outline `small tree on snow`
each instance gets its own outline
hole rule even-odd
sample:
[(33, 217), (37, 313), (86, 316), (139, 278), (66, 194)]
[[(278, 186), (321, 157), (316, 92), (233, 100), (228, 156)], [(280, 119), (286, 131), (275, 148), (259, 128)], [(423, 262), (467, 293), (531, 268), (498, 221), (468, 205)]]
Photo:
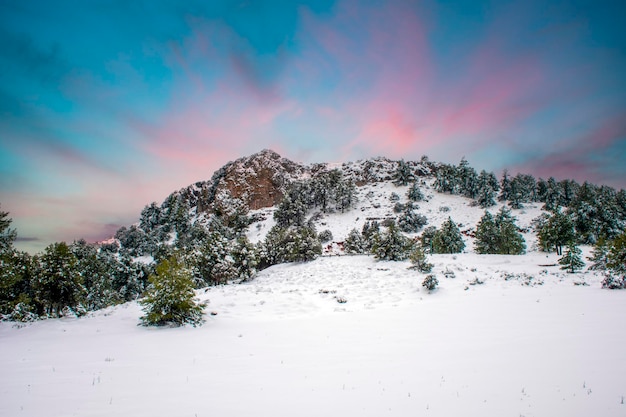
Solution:
[(558, 262), (561, 266), (561, 269), (566, 270), (570, 273), (573, 273), (583, 268), (585, 264), (581, 257), (582, 251), (577, 247), (573, 241), (570, 241), (565, 252), (564, 256), (560, 258)]
[(430, 274), (425, 277), (425, 278), (422, 283), (422, 286), (431, 291), (435, 290), (439, 283), (439, 282), (434, 274)]
[(145, 315), (140, 318), (142, 325), (159, 326), (170, 324), (179, 325), (190, 324), (194, 327), (203, 323), (203, 310), (206, 305), (195, 300), (194, 286), (191, 272), (181, 264), (177, 258), (173, 256), (160, 262), (157, 266), (154, 274), (148, 278), (151, 285), (143, 299), (139, 301), (143, 308)]
[(419, 244), (415, 244), (413, 250), (409, 256), (409, 258), (412, 264), (411, 269), (415, 269), (421, 272), (427, 273), (432, 271), (433, 265), (429, 263), (423, 247)]
[(437, 230), (432, 240), (432, 248), (434, 253), (461, 253), (465, 247), (460, 231), (457, 226), (450, 217), (447, 221), (442, 224), (441, 229)]

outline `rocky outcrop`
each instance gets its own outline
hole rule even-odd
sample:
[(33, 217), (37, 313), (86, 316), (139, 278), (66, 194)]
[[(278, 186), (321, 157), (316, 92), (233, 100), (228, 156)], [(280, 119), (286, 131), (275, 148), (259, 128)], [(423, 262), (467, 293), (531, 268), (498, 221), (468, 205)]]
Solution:
[(307, 175), (308, 171), (306, 167), (289, 160), (270, 150), (264, 150), (249, 157), (241, 158), (225, 166), (223, 174), (215, 185), (216, 189), (215, 196), (228, 195), (232, 198), (240, 200), (251, 210), (274, 206), (280, 202), (290, 183), (301, 179)]

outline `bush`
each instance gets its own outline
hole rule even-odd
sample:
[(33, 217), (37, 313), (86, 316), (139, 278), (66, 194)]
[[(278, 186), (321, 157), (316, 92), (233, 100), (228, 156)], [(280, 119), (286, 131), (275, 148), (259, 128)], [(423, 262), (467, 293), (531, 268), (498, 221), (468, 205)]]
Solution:
[(333, 240), (333, 235), (331, 231), (327, 229), (321, 232), (320, 231), (319, 238), (320, 242), (324, 243), (329, 242)]
[(430, 274), (425, 277), (425, 278), (422, 283), (422, 286), (431, 291), (435, 290), (439, 283), (439, 282), (434, 274)]

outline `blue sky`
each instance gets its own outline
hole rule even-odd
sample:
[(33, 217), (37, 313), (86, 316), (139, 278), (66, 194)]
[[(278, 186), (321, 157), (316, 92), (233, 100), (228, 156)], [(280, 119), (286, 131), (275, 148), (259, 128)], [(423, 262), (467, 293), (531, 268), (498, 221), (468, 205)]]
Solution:
[(213, 171), (231, 160), (268, 148), (299, 162), (344, 161), (382, 155), (392, 158), (417, 159), (426, 154), (432, 160), (455, 163), (465, 156), (474, 167), (499, 173), (505, 168), (544, 177), (568, 178), (625, 188), (626, 179), (626, 13), (621, 2), (599, 1), (560, 2), (388, 1), (269, 1), (182, 1), (178, 2), (68, 1), (0, 1), (0, 190), (0, 205), (13, 218), (23, 250), (37, 251), (54, 241), (79, 239), (98, 240), (111, 235), (119, 226), (133, 223), (146, 203), (162, 201), (171, 191), (211, 177)]

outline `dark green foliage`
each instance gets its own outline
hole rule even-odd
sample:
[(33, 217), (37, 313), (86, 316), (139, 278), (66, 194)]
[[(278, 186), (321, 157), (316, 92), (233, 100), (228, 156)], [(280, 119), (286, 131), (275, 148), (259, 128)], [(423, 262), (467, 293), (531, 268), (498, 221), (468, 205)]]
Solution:
[(486, 171), (482, 170), (478, 178), (477, 191), (476, 199), (479, 205), (484, 208), (490, 207), (496, 204), (495, 200), (496, 194), (499, 188), (497, 179), (493, 173), (487, 173)]
[(225, 284), (228, 279), (234, 278), (228, 274), (231, 270), (226, 264), (231, 262), (229, 246), (229, 241), (219, 230), (211, 231), (201, 250), (191, 255), (192, 275), (198, 288), (207, 285)]
[(478, 225), (476, 234), (475, 247), (476, 252), (482, 254), (501, 254), (520, 255), (525, 252), (525, 245), (523, 237), (519, 232), (515, 223), (515, 218), (511, 216), (510, 211), (503, 206), (495, 218), (488, 212), (485, 212)]
[(426, 253), (434, 253), (433, 248), (433, 239), (437, 231), (436, 227), (432, 226), (428, 226), (422, 233), (420, 239), (421, 244), (423, 248)]
[(380, 231), (380, 224), (375, 220), (373, 221), (369, 221), (365, 222), (362, 228), (362, 240), (366, 251), (371, 251), (371, 250), (375, 235), (376, 237)]
[(407, 259), (410, 253), (412, 246), (412, 242), (401, 233), (397, 226), (390, 224), (386, 232), (377, 234), (374, 238), (371, 250), (372, 254), (379, 260), (384, 260), (399, 261)]
[(244, 281), (250, 280), (253, 277), (257, 270), (258, 264), (258, 255), (253, 245), (249, 241), (245, 235), (243, 235), (236, 239), (231, 255), (233, 260), (233, 265), (238, 277)]
[(157, 266), (154, 274), (149, 277), (150, 286), (147, 291), (145, 297), (139, 301), (143, 308), (145, 315), (140, 318), (142, 324), (147, 326), (180, 325), (190, 324), (194, 327), (203, 323), (203, 310), (206, 305), (195, 300), (194, 286), (191, 272), (175, 257), (161, 261)]
[(549, 251), (554, 248), (559, 256), (562, 255), (562, 246), (567, 245), (569, 242), (574, 241), (576, 236), (571, 218), (569, 216), (558, 211), (551, 216), (539, 231), (538, 236), (540, 244), (545, 251)]
[(623, 231), (622, 233), (610, 242), (606, 265), (608, 270), (617, 275), (625, 279), (626, 279), (626, 231)]
[(307, 206), (303, 200), (303, 196), (299, 196), (296, 194), (293, 198), (289, 195), (285, 196), (274, 213), (274, 218), (278, 227), (300, 226), (304, 225), (305, 218), (307, 210)]
[(545, 191), (542, 197), (544, 202), (543, 210), (550, 211), (554, 211), (558, 210), (562, 200), (562, 191), (560, 186), (553, 177), (550, 177), (545, 185)]
[(0, 254), (9, 252), (13, 249), (13, 244), (17, 236), (17, 232), (9, 227), (12, 222), (12, 219), (8, 218), (8, 212), (0, 211)]
[(425, 278), (422, 283), (422, 286), (426, 288), (427, 290), (431, 291), (435, 290), (439, 283), (439, 282), (435, 275), (434, 274), (430, 274), (425, 277)]
[(564, 255), (557, 261), (561, 265), (561, 269), (565, 270), (570, 273), (573, 273), (583, 268), (585, 264), (582, 258), (582, 251), (577, 247), (573, 241), (569, 241), (568, 245)]
[(77, 268), (78, 261), (65, 242), (60, 242), (48, 246), (42, 255), (38, 257), (35, 275), (32, 284), (34, 295), (37, 302), (42, 306), (44, 314), (51, 316), (60, 316), (66, 313), (81, 314), (84, 310), (83, 306), (87, 293), (84, 285), (84, 281)]
[(358, 230), (354, 228), (349, 233), (344, 242), (344, 249), (347, 254), (361, 254), (365, 253), (367, 249), (365, 243), (361, 234)]
[(411, 203), (404, 206), (402, 214), (397, 218), (397, 224), (401, 231), (408, 233), (415, 233), (419, 231), (422, 227), (426, 225), (428, 221), (426, 217), (416, 212), (415, 209)]
[(412, 264), (411, 269), (415, 269), (421, 272), (427, 273), (432, 271), (433, 265), (429, 263), (425, 252), (423, 247), (419, 243), (414, 245), (409, 257)]
[(407, 197), (410, 201), (417, 202), (421, 201), (424, 199), (424, 195), (421, 191), (420, 187), (417, 182), (413, 182), (408, 191), (407, 192)]
[(393, 183), (397, 186), (406, 186), (411, 182), (415, 180), (415, 176), (408, 165), (404, 160), (400, 160), (394, 173), (393, 178)]
[(275, 226), (268, 233), (264, 241), (259, 246), (259, 264), (261, 269), (274, 265), (287, 262), (305, 262), (313, 260), (322, 254), (322, 249), (321, 244), (314, 229), (306, 226), (283, 228)]
[(462, 252), (465, 247), (460, 231), (455, 223), (454, 223), (450, 217), (447, 221), (442, 224), (441, 228), (436, 231), (432, 239), (432, 247), (433, 253), (449, 253), (449, 254)]

